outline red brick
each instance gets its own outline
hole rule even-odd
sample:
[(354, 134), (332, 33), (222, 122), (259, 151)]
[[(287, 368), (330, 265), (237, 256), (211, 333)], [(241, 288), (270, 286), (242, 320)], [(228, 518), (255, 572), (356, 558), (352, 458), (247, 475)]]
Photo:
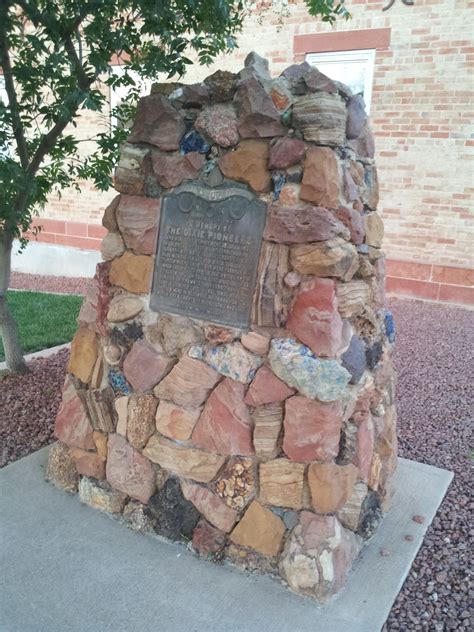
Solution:
[(386, 277), (386, 289), (387, 293), (391, 293), (400, 296), (405, 296), (430, 300), (434, 301), (438, 300), (439, 284), (416, 280), (396, 278), (397, 277)]
[(64, 221), (52, 219), (42, 218), (37, 218), (32, 225), (42, 227), (44, 232), (60, 234), (65, 234), (66, 230), (65, 229), (66, 222)]
[(107, 234), (107, 230), (102, 226), (98, 224), (88, 224), (87, 227), (87, 236), (91, 238), (98, 239), (103, 239), (106, 234)]
[(444, 284), (448, 284), (464, 286), (474, 286), (474, 269), (458, 268), (445, 266), (433, 265), (432, 280)]
[(66, 231), (66, 235), (69, 235), (83, 237), (87, 237), (87, 224), (76, 222), (66, 221), (65, 225)]
[(467, 305), (474, 306), (474, 288), (452, 285), (443, 284), (440, 286), (439, 297), (439, 301)]
[(387, 276), (405, 279), (425, 280), (429, 281), (431, 277), (431, 264), (426, 264), (394, 260), (386, 260), (386, 272)]

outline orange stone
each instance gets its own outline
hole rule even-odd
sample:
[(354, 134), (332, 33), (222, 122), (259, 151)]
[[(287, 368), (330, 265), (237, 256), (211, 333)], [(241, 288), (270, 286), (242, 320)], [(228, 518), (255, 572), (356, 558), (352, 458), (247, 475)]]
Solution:
[(350, 464), (342, 466), (334, 463), (314, 463), (309, 466), (308, 473), (308, 482), (310, 490), (312, 506), (315, 511), (323, 514), (336, 512), (346, 503), (351, 496), (358, 474), (358, 470), (354, 465)]
[(153, 267), (153, 261), (152, 257), (143, 255), (135, 255), (127, 251), (121, 256), (113, 260), (111, 264), (109, 277), (111, 284), (121, 287), (133, 293), (140, 294), (149, 293)]
[(306, 153), (306, 158), (304, 164), (304, 170), (300, 194), (301, 199), (309, 201), (323, 207), (335, 209), (339, 207), (340, 201), (340, 183), (338, 165), (334, 151), (327, 147), (310, 147)]
[(71, 448), (70, 453), (75, 463), (76, 469), (79, 474), (101, 480), (105, 479), (105, 461), (101, 459), (97, 453), (87, 451), (77, 448)]
[(71, 344), (71, 353), (68, 366), (68, 372), (74, 374), (78, 379), (87, 384), (90, 381), (97, 358), (98, 346), (95, 332), (85, 328), (81, 328), (76, 333)]
[(234, 544), (253, 549), (262, 554), (268, 556), (276, 556), (281, 548), (281, 544), (285, 528), (283, 521), (269, 510), (265, 508), (257, 501), (253, 501), (250, 505), (242, 519), (230, 535), (230, 539)]
[(259, 140), (242, 141), (236, 150), (227, 152), (219, 161), (219, 167), (226, 177), (248, 184), (256, 191), (266, 191), (270, 190), (271, 181), (268, 169), (269, 147), (267, 142)]

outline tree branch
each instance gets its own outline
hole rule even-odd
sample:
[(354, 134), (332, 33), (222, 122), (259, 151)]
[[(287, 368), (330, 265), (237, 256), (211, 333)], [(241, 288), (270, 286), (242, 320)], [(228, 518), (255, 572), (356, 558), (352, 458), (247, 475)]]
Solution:
[(0, 16), (0, 44), (1, 62), (4, 75), (5, 87), (8, 98), (8, 106), (11, 113), (13, 128), (13, 132), (17, 146), (18, 155), (23, 169), (27, 169), (29, 156), (27, 145), (20, 114), (20, 110), (16, 94), (15, 85), (13, 79), (13, 72), (10, 59), (9, 52), (6, 29), (6, 9)]
[(95, 77), (90, 82), (90, 78), (87, 74), (76, 52), (72, 38), (69, 34), (63, 34), (65, 50), (68, 56), (69, 60), (75, 71), (78, 80), (78, 84), (81, 90), (87, 90), (95, 79)]

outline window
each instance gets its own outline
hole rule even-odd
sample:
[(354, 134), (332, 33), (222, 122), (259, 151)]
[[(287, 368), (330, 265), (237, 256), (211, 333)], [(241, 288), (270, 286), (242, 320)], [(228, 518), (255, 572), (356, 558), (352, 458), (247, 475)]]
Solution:
[[(4, 77), (0, 74), (0, 103), (7, 105), (8, 101), (7, 93), (5, 87), (5, 82)], [(4, 141), (0, 141), (1, 142), (0, 149), (0, 157), (8, 157), (12, 155), (12, 149), (10, 143), (5, 143)]]
[(332, 52), (316, 53), (306, 54), (306, 61), (315, 66), (323, 73), (333, 80), (340, 81), (350, 87), (354, 94), (361, 94), (365, 101), (367, 112), (370, 113), (375, 54), (375, 49), (369, 49), (365, 50), (359, 50)]
[[(130, 89), (130, 86), (118, 86), (110, 89), (110, 106), (112, 110), (122, 102), (125, 100)], [(136, 82), (136, 83), (140, 88), (140, 95), (143, 96), (150, 94), (152, 82), (148, 80), (142, 80), (137, 73), (133, 71), (129, 71), (130, 74)], [(111, 72), (115, 75), (121, 76), (124, 72), (122, 66), (113, 66)], [(112, 125), (117, 125), (116, 117), (112, 117)]]
[(0, 101), (2, 101), (5, 105), (7, 102), (7, 95), (5, 87), (5, 82), (4, 77), (0, 75)]

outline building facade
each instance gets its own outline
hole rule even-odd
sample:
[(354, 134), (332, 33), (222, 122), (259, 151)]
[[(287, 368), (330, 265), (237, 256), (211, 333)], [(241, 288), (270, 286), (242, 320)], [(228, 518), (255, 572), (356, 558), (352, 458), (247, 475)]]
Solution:
[[(279, 27), (277, 17), (270, 12), (260, 21), (257, 15), (249, 17), (235, 53), (215, 60), (215, 68), (237, 71), (251, 49), (270, 60), (270, 71), (275, 77), (292, 62), (308, 61), (333, 78), (342, 80), (364, 94), (376, 141), (376, 155), (382, 186), (379, 210), (385, 222), (385, 249), (387, 253), (387, 290), (391, 293), (437, 301), (474, 305), (473, 234), (472, 208), (474, 181), (472, 169), (474, 137), (472, 125), (473, 110), (472, 71), (474, 64), (474, 45), (472, 35), (473, 2), (466, 0), (415, 0), (411, 6), (407, 0), (348, 0), (347, 5), (352, 14), (352, 20), (338, 22), (333, 28), (309, 17), (302, 1), (288, 2), (289, 15)], [(101, 194), (86, 185), (81, 194), (67, 193), (59, 200), (52, 200), (38, 221), (44, 228), (38, 239), (44, 242), (87, 249), (98, 249), (103, 232), (100, 222), (103, 211), (114, 193)], [(190, 83), (201, 80), (212, 72), (213, 68), (194, 66), (184, 81)], [(91, 112), (81, 119), (80, 128), (84, 135), (94, 131), (99, 123)]]

